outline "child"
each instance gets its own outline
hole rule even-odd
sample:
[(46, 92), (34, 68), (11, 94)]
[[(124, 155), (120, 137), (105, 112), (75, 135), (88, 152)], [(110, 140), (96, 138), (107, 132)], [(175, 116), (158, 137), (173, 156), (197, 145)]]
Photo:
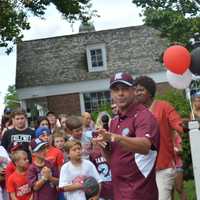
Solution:
[(98, 144), (93, 143), (92, 148), (93, 146), (92, 151), (90, 154), (90, 160), (95, 166), (99, 174), (102, 181), (101, 184), (101, 191), (100, 196), (101, 200), (109, 200), (113, 199), (112, 181), (111, 171), (109, 163), (108, 163), (104, 157), (103, 157), (101, 148), (97, 145)]
[(64, 159), (64, 163), (68, 161), (68, 157), (65, 152), (64, 149), (65, 140), (65, 136), (64, 133), (60, 132), (62, 131), (57, 130), (57, 131), (53, 133), (53, 145), (63, 153)]
[(53, 144), (55, 147), (63, 152), (64, 152), (64, 150), (65, 138), (63, 133), (59, 131), (57, 131), (53, 133)]
[(46, 160), (48, 160), (52, 162), (57, 168), (59, 171), (64, 162), (64, 156), (61, 150), (60, 150), (56, 148), (51, 145), (50, 131), (51, 130), (46, 127), (40, 127), (36, 130), (35, 135), (37, 139), (38, 137), (41, 141), (46, 142), (48, 142), (49, 145), (47, 147)]
[(58, 172), (55, 166), (50, 162), (46, 160), (45, 161), (47, 149), (48, 142), (43, 142), (38, 139), (36, 139), (36, 140), (32, 142), (32, 145), (33, 163), (29, 166), (28, 171), (28, 181), (29, 185), (33, 190), (33, 200), (56, 200), (58, 196), (57, 192), (56, 187), (58, 183)]
[[(88, 160), (82, 159), (81, 156), (81, 152), (82, 150), (80, 141), (76, 140), (73, 140), (66, 142), (65, 149), (69, 156), (70, 161), (64, 164), (61, 168), (59, 183), (59, 188), (62, 188), (65, 192), (65, 198), (68, 200), (86, 200), (85, 194), (83, 190), (83, 178), (86, 176), (90, 176), (94, 177), (97, 181), (99, 183), (101, 182), (100, 177), (94, 165)], [(95, 198), (89, 198), (95, 200), (98, 199), (99, 194)]]
[(7, 188), (7, 192), (9, 193), (10, 197), (11, 200), (32, 200), (32, 193), (31, 189), (28, 184), (27, 175), (27, 170), (29, 163), (28, 156), (26, 152), (22, 150), (18, 150), (13, 154), (12, 159), (16, 166), (16, 170), (14, 172), (8, 179)]
[(81, 117), (74, 116), (70, 116), (66, 121), (66, 125), (69, 135), (71, 135), (71, 138), (70, 136), (69, 140), (73, 140), (75, 139), (80, 141), (82, 137), (82, 122), (80, 118)]
[[(15, 172), (16, 168), (16, 165), (15, 164), (11, 159), (5, 169), (5, 185), (7, 189), (8, 187), (8, 178)], [(12, 143), (12, 145), (10, 147), (10, 152), (11, 152), (10, 156), (12, 157), (15, 153), (17, 151), (21, 150), (27, 152), (25, 148), (24, 150), (24, 146), (18, 143)], [(5, 200), (6, 200), (5, 196), (4, 199)], [(29, 160), (29, 157), (28, 158)]]
[(75, 139), (80, 141), (82, 145), (82, 157), (85, 159), (89, 159), (89, 157), (91, 149), (92, 131), (87, 131), (83, 133), (83, 128), (81, 118), (76, 116), (71, 116), (70, 118), (69, 116), (66, 122), (67, 129), (68, 129), (71, 135), (71, 138), (70, 136), (69, 140), (73, 140)]

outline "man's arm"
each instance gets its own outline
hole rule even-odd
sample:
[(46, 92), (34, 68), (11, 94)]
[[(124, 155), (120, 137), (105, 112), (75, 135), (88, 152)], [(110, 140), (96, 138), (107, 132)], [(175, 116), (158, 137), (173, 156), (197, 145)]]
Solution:
[(132, 151), (136, 153), (144, 154), (144, 155), (149, 153), (149, 151), (151, 148), (151, 142), (148, 138), (144, 137), (131, 137), (123, 136), (111, 133), (111, 141), (116, 142), (121, 145), (125, 148), (130, 151)]
[[(133, 152), (143, 154), (148, 154), (148, 153), (151, 148), (151, 144), (152, 146), (150, 139), (149, 139), (145, 137), (130, 137), (119, 135), (112, 133), (108, 132), (104, 129), (99, 129), (98, 132), (99, 132), (98, 137), (93, 139), (94, 140), (99, 143), (103, 142), (104, 141), (108, 141), (115, 142), (122, 146), (126, 149)], [(106, 153), (104, 153), (108, 156), (110, 154)], [(106, 152), (105, 150), (104, 152)]]

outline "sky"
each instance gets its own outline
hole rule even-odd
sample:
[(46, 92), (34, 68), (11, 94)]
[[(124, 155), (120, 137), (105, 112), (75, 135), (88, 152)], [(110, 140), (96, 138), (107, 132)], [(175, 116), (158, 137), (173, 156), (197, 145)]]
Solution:
[[(92, 8), (98, 11), (99, 18), (94, 18), (93, 21), (96, 31), (124, 27), (131, 26), (135, 26), (143, 24), (142, 18), (138, 15), (141, 13), (141, 9), (137, 8), (132, 2), (132, 0), (92, 0), (93, 7)], [(36, 17), (30, 16), (29, 21), (32, 28), (23, 32), (24, 36), (23, 41), (57, 36), (74, 34), (78, 33), (80, 22), (76, 22), (73, 26), (73, 29), (71, 26), (56, 9), (52, 4), (47, 9), (44, 18), (46, 19), (41, 19)], [(16, 62), (16, 48), (9, 56), (4, 53), (4, 49), (0, 49), (0, 78), (1, 82), (0, 87), (0, 115), (3, 111), (4, 107), (3, 101), (9, 85), (15, 84)]]

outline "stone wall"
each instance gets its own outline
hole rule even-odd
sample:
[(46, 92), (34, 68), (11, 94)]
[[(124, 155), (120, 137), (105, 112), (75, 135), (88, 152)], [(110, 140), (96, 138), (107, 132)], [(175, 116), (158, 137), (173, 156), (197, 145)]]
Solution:
[[(142, 74), (146, 74), (163, 71), (163, 67), (159, 60), (161, 54), (167, 46), (167, 41), (159, 36), (160, 33), (154, 29), (146, 26), (137, 26), (131, 27), (84, 33), (48, 38), (22, 42), (17, 45), (17, 59), (16, 82), (16, 89), (39, 86), (66, 83), (79, 82), (85, 80), (93, 80), (109, 78), (111, 74), (115, 73), (117, 71), (128, 71), (137, 76)], [(96, 44), (100, 43), (105, 44), (107, 53), (107, 70), (102, 72), (88, 72), (86, 53), (87, 45)]]

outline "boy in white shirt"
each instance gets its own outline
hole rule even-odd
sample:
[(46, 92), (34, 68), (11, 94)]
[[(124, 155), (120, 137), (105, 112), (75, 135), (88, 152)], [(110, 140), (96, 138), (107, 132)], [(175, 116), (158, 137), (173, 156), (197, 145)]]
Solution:
[[(82, 159), (81, 157), (81, 153), (82, 149), (80, 141), (74, 140), (66, 142), (65, 149), (68, 154), (70, 160), (61, 167), (59, 183), (59, 188), (63, 189), (65, 193), (65, 198), (68, 200), (86, 200), (86, 198), (83, 186), (83, 181), (85, 177), (90, 176), (94, 177), (97, 181), (99, 184), (99, 188), (100, 186), (100, 181), (101, 183), (100, 177), (93, 163), (88, 160)], [(96, 200), (100, 197), (98, 193), (96, 196), (89, 199), (90, 200)]]

